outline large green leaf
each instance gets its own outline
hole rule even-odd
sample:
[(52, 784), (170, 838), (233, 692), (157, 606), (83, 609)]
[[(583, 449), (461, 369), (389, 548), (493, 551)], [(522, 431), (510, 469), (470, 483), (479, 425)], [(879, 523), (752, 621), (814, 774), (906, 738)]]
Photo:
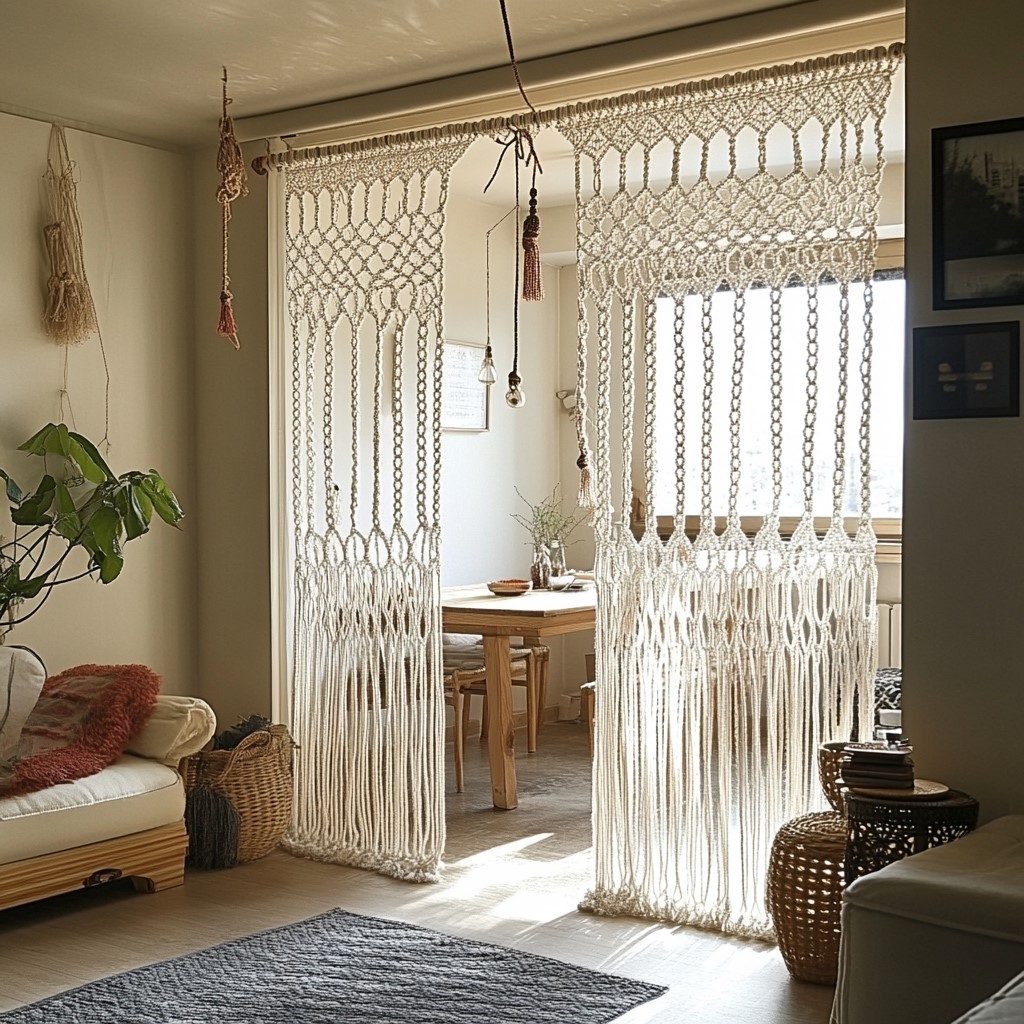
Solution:
[(94, 543), (95, 550), (107, 557), (121, 555), (120, 536), (122, 528), (121, 518), (115, 508), (109, 505), (103, 505), (88, 519), (87, 532)]
[(24, 580), (20, 578), (20, 565), (16, 563), (0, 574), (0, 601), (8, 605), (12, 599), (30, 599), (36, 597), (54, 574), (56, 566), (38, 575)]
[(115, 497), (115, 506), (123, 521), (126, 536), (126, 540), (131, 540), (149, 531), (149, 521), (144, 515), (136, 496), (136, 487), (126, 484), (118, 488)]
[(108, 584), (118, 577), (123, 567), (124, 560), (121, 555), (111, 555), (104, 556), (100, 565), (100, 582), (104, 584)]
[(4, 470), (0, 469), (0, 476), (6, 481), (6, 492), (8, 500), (13, 504), (17, 504), (21, 502), (23, 496), (23, 492), (19, 486)]
[(39, 576), (33, 577), (26, 580), (20, 581), (14, 586), (9, 588), (12, 596), (24, 599), (31, 599), (37, 597), (46, 584), (51, 572), (47, 572)]
[(151, 469), (142, 483), (142, 488), (150, 498), (157, 513), (163, 521), (175, 527), (184, 517), (184, 513), (177, 501), (176, 497), (157, 471)]
[(57, 484), (53, 477), (47, 474), (42, 479), (35, 492), (24, 498), (19, 506), (11, 512), (12, 522), (17, 525), (37, 526), (49, 524), (52, 520), (49, 512), (53, 504)]
[(56, 491), (56, 508), (59, 513), (65, 514), (77, 512), (75, 503), (66, 484), (62, 482), (57, 484)]
[(143, 487), (139, 484), (132, 487), (132, 492), (140, 510), (142, 516), (147, 526), (151, 523), (154, 509), (153, 503)]
[(57, 513), (53, 518), (53, 524), (58, 533), (74, 545), (77, 541), (82, 529), (82, 522), (68, 487), (63, 483), (59, 483), (56, 492), (56, 503)]
[(71, 446), (71, 441), (68, 429), (64, 423), (55, 425), (44, 437), (44, 452), (65, 457), (70, 456)]
[(52, 431), (56, 431), (56, 426), (52, 422), (48, 424), (19, 446), (18, 450), (25, 451), (30, 454), (43, 455), (47, 452), (46, 442)]
[[(93, 443), (81, 434), (74, 432), (69, 432), (73, 443), (72, 448), (72, 453), (78, 463), (85, 477), (95, 483), (100, 483), (104, 480), (114, 480), (115, 476)], [(75, 443), (83, 449), (91, 466), (89, 469), (75, 452)], [(92, 466), (99, 475), (98, 478), (90, 473)]]

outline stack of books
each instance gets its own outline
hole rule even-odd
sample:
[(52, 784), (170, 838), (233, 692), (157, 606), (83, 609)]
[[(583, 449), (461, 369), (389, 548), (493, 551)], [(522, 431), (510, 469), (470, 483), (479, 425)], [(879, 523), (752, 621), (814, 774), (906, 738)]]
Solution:
[(913, 749), (909, 745), (861, 744), (850, 744), (845, 747), (840, 769), (843, 784), (851, 789), (913, 790), (915, 785), (914, 764), (911, 754)]

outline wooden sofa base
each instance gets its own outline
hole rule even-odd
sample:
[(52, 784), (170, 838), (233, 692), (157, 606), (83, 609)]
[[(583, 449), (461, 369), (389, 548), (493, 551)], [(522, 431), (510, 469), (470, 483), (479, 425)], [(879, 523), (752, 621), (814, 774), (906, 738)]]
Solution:
[(81, 888), (130, 876), (137, 891), (154, 892), (180, 885), (184, 882), (184, 868), (188, 839), (183, 820), (152, 829), (37, 857), (0, 865), (0, 910)]

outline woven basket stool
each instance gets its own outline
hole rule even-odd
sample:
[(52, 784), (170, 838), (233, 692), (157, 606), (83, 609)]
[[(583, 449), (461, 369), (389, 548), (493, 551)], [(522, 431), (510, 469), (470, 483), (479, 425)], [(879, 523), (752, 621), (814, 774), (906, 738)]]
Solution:
[(791, 976), (799, 980), (821, 984), (834, 984), (837, 976), (840, 933), (840, 915), (844, 883), (843, 867), (848, 825), (842, 815), (832, 812), (818, 812), (795, 818), (781, 827), (773, 841), (767, 879), (767, 908), (773, 920), (781, 953)]

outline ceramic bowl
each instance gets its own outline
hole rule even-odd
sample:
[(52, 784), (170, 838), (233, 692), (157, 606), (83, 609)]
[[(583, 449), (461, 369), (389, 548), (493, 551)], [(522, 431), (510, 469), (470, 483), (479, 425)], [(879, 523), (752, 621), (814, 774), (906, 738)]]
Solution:
[(575, 574), (569, 574), (563, 575), (552, 575), (549, 580), (549, 584), (552, 590), (562, 590), (566, 589), (574, 583), (576, 579)]
[(505, 579), (488, 582), (487, 587), (493, 594), (501, 596), (510, 596), (522, 594), (531, 589), (531, 581), (523, 579)]

